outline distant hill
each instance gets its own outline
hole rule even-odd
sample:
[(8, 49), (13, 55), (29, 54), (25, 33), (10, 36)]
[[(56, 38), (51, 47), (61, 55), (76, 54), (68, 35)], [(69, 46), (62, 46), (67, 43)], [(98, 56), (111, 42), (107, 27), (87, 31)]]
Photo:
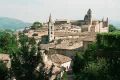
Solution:
[(26, 27), (28, 27), (32, 24), (31, 23), (27, 23), (17, 19), (4, 17), (0, 17), (0, 29), (8, 29), (15, 30), (22, 29)]

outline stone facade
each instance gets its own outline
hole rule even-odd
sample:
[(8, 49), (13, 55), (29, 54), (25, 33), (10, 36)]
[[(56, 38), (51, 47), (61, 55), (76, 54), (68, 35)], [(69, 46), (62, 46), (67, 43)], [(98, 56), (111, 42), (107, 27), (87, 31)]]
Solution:
[(58, 20), (58, 19), (54, 21), (54, 25), (56, 30), (59, 30), (57, 29), (72, 31), (73, 29), (73, 25), (75, 30), (75, 26), (76, 28), (77, 26), (76, 31), (77, 30), (78, 30), (80, 29), (77, 29), (78, 27), (82, 30), (79, 31), (83, 32), (87, 31), (88, 32), (108, 32), (108, 17), (106, 21), (102, 20), (93, 20), (92, 17), (92, 12), (90, 8), (87, 12), (87, 13), (84, 18), (84, 20), (66, 20), (68, 19)]
[[(42, 43), (46, 43), (53, 42), (57, 40), (64, 39), (70, 39), (68, 38), (74, 39), (81, 38), (81, 34), (85, 33), (85, 32), (89, 34), (89, 33), (93, 33), (95, 34), (97, 33), (108, 32), (109, 29), (108, 24), (108, 17), (105, 21), (104, 19), (100, 20), (93, 20), (92, 16), (92, 12), (90, 8), (87, 12), (87, 14), (85, 14), (85, 16), (83, 20), (72, 20), (62, 19), (58, 19), (54, 21), (52, 21), (52, 18), (50, 14), (49, 19), (49, 21), (48, 22), (43, 24), (43, 28), (42, 28), (39, 30), (34, 30), (28, 29), (26, 33), (25, 34), (29, 36), (27, 37), (34, 37), (38, 43), (40, 40)], [(43, 42), (44, 41), (46, 42)]]

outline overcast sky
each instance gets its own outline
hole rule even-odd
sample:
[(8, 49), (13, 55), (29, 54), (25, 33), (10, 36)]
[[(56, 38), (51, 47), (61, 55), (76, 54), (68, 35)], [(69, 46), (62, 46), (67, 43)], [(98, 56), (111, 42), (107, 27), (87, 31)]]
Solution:
[(39, 21), (47, 21), (48, 17), (51, 12), (53, 19), (83, 19), (84, 16), (86, 12), (89, 8), (91, 8), (93, 12), (93, 15), (94, 19), (102, 19), (104, 17), (109, 17), (110, 20), (120, 21), (120, 0), (0, 0), (0, 16), (4, 17), (8, 17), (15, 18), (28, 22)]

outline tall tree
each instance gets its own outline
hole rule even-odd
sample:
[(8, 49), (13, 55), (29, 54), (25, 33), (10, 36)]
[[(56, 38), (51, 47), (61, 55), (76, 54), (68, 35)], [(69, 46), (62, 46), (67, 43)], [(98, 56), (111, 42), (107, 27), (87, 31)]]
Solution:
[(109, 32), (112, 32), (117, 30), (115, 26), (111, 24), (109, 26)]
[(0, 80), (6, 80), (8, 75), (7, 76), (8, 72), (8, 71), (5, 65), (1, 60), (0, 63)]
[(38, 22), (34, 22), (32, 26), (31, 25), (31, 29), (37, 29), (42, 27), (42, 23)]
[[(12, 62), (12, 66), (13, 76), (15, 76), (17, 80), (40, 80), (40, 79), (44, 80), (48, 80), (49, 76), (48, 78), (49, 75), (44, 67), (43, 57), (40, 55), (42, 55), (39, 48), (37, 48), (37, 45), (33, 37), (32, 39), (30, 38), (29, 38), (23, 34), (21, 35), (20, 35), (19, 39), (21, 47), (20, 45), (19, 50), (17, 55), (16, 53), (13, 57)], [(37, 71), (36, 68), (39, 67), (39, 68)]]
[(17, 42), (16, 37), (12, 32), (1, 31), (0, 34), (0, 51), (3, 53), (7, 53), (11, 54), (17, 50), (17, 46), (18, 46)]

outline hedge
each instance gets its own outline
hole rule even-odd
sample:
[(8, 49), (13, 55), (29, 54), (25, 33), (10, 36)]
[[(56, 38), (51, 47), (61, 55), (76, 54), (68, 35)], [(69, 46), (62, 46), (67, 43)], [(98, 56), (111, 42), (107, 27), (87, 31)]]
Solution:
[(97, 34), (97, 43), (98, 47), (104, 49), (102, 48), (107, 48), (120, 50), (120, 32), (112, 32), (108, 33), (101, 33)]

